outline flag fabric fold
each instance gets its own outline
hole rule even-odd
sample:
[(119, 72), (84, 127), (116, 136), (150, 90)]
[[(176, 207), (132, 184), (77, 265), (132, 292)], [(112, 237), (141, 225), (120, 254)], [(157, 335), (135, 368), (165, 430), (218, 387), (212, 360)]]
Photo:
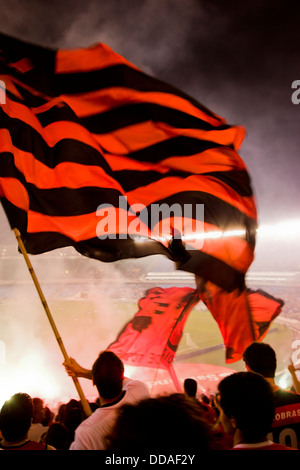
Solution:
[(116, 353), (126, 364), (135, 366), (155, 368), (164, 368), (169, 369), (172, 364), (174, 358), (183, 333), (184, 327), (192, 308), (198, 303), (199, 299), (197, 292), (193, 289), (186, 287), (179, 288), (173, 287), (164, 289), (159, 287), (155, 287), (148, 290), (138, 303), (139, 310), (134, 316), (123, 328), (117, 336), (115, 341), (109, 345), (108, 349)]
[[(232, 126), (188, 95), (168, 84), (147, 75), (107, 46), (101, 43), (88, 48), (69, 50), (51, 50), (0, 35), (0, 78), (5, 87), (5, 101), (0, 108), (0, 197), (11, 226), (19, 229), (28, 253), (35, 254), (66, 246), (72, 246), (83, 255), (106, 262), (161, 253), (177, 262), (180, 269), (195, 273), (229, 292), (244, 287), (245, 275), (253, 259), (256, 227), (256, 210), (248, 170), (237, 152), (244, 137), (244, 128)], [(184, 244), (185, 250), (182, 257), (172, 249), (170, 234), (176, 229)], [(204, 212), (197, 212), (199, 207), (204, 207)]]
[(205, 286), (200, 295), (202, 300), (210, 312), (217, 323), (222, 336), (226, 352), (226, 362), (231, 363), (240, 360), (246, 347), (254, 341), (262, 341), (266, 335), (272, 322), (280, 313), (284, 304), (283, 300), (275, 297), (260, 289), (254, 290), (248, 288), (241, 291), (236, 290), (230, 293), (226, 292), (210, 282), (206, 282)]

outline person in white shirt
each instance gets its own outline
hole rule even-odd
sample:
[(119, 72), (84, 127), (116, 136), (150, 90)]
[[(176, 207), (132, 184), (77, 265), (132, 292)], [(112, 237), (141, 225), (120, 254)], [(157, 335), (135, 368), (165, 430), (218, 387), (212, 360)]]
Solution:
[(99, 397), (100, 407), (96, 410), (78, 426), (75, 432), (74, 440), (70, 446), (70, 450), (106, 450), (106, 437), (111, 430), (115, 422), (117, 415), (117, 411), (122, 405), (135, 403), (146, 398), (150, 397), (148, 387), (140, 381), (124, 378), (124, 365), (120, 358), (114, 353), (110, 351), (103, 351), (96, 360), (91, 370), (82, 368), (74, 359), (70, 358), (69, 362), (64, 363), (66, 369), (69, 375), (74, 375), (92, 380), (98, 391)]

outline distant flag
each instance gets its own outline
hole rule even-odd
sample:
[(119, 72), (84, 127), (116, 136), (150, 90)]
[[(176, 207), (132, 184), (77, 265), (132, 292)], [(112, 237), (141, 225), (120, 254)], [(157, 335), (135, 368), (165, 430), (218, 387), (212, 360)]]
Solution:
[(279, 315), (284, 304), (282, 300), (274, 297), (260, 289), (256, 290), (246, 289), (238, 294), (236, 292), (228, 293), (210, 283), (205, 283), (205, 287), (201, 292), (188, 287), (173, 287), (164, 289), (160, 287), (150, 288), (138, 302), (138, 311), (124, 326), (115, 339), (107, 348), (114, 352), (128, 365), (153, 368), (169, 368), (172, 364), (182, 337), (185, 325), (189, 315), (197, 303), (202, 300), (214, 318), (222, 335), (226, 353), (225, 359), (227, 363), (235, 362), (241, 359), (243, 352), (250, 343), (263, 340), (269, 330), (272, 321)]
[[(83, 255), (106, 262), (161, 253), (177, 262), (180, 269), (195, 273), (229, 292), (244, 288), (245, 274), (253, 259), (256, 227), (256, 209), (247, 168), (237, 152), (244, 136), (244, 128), (232, 126), (183, 92), (146, 74), (102, 43), (87, 48), (70, 50), (50, 50), (0, 35), (0, 79), (5, 84), (6, 98), (0, 109), (0, 197), (11, 226), (19, 229), (28, 254), (37, 254), (70, 245)], [(185, 250), (178, 252), (175, 240), (170, 244), (170, 234), (175, 228), (184, 242)], [(204, 204), (204, 217), (196, 211)]]
[(123, 328), (117, 336), (116, 340), (109, 345), (108, 349), (116, 353), (126, 364), (135, 366), (155, 368), (162, 368), (169, 369), (172, 364), (180, 341), (182, 337), (185, 324), (192, 309), (199, 301), (199, 297), (195, 290), (187, 287), (173, 287), (164, 289), (159, 287), (155, 287), (148, 290), (143, 298), (138, 301), (139, 310), (133, 317)]
[(256, 290), (246, 289), (242, 291), (235, 291), (227, 293), (210, 282), (207, 282), (200, 296), (217, 323), (223, 338), (226, 351), (226, 363), (235, 362), (242, 359), (242, 355), (247, 346), (254, 341), (262, 341), (266, 335), (270, 327), (271, 323), (280, 313), (284, 304), (283, 300), (274, 297), (260, 289)]

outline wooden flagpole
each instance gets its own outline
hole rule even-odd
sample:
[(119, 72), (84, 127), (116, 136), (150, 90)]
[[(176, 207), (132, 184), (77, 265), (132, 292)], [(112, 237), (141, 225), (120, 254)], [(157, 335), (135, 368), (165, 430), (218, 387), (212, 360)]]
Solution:
[[(169, 374), (178, 393), (182, 393), (182, 388), (179, 381), (174, 368), (173, 364), (171, 363), (168, 368), (168, 370)], [(194, 295), (197, 294), (198, 290), (196, 288), (191, 297), (191, 298), (183, 309), (176, 323), (174, 328), (176, 328), (176, 325), (178, 321), (184, 314), (187, 309), (190, 308), (191, 304), (195, 304), (199, 301), (199, 297), (196, 303), (195, 300)]]
[(176, 374), (175, 370), (173, 366), (173, 364), (172, 363), (168, 369), (168, 371), (173, 382), (178, 393), (182, 393), (182, 388)]
[[(17, 228), (13, 228), (17, 241), (26, 263), (34, 283), (47, 316), (53, 331), (56, 339), (66, 362), (69, 362), (69, 357), (67, 353), (64, 345), (54, 321), (48, 305), (33, 268), (29, 258), (27, 252), (20, 234)], [(80, 398), (86, 416), (90, 416), (92, 412), (89, 404), (84, 395), (80, 384), (76, 376), (72, 376), (72, 378)]]

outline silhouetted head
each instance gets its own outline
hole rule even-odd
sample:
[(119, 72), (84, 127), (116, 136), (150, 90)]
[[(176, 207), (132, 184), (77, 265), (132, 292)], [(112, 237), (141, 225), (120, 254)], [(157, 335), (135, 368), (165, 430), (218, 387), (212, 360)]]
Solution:
[(27, 437), (27, 434), (32, 422), (34, 406), (33, 407), (33, 402), (30, 396), (24, 393), (17, 393), (3, 404), (0, 414), (0, 429), (5, 440), (9, 442), (17, 442)]
[(274, 417), (275, 413), (274, 394), (271, 386), (263, 376), (254, 372), (238, 372), (226, 377), (219, 383), (218, 387), (220, 394), (220, 401), (222, 421), (226, 432), (233, 434), (237, 428), (240, 430), (246, 442), (251, 443), (264, 439), (270, 430)]
[(196, 397), (197, 389), (197, 382), (196, 380), (191, 378), (188, 378), (184, 380), (184, 390), (186, 395), (190, 397)]
[(95, 362), (92, 368), (92, 375), (94, 384), (97, 388), (100, 396), (106, 399), (110, 399), (117, 398), (121, 394), (123, 385), (124, 375), (124, 366), (122, 361), (116, 354), (111, 351), (103, 351), (99, 356)]
[(247, 367), (252, 371), (260, 374), (267, 378), (274, 378), (276, 370), (277, 364), (276, 354), (272, 347), (268, 344), (259, 342), (253, 342), (246, 348), (243, 354), (243, 359)]

